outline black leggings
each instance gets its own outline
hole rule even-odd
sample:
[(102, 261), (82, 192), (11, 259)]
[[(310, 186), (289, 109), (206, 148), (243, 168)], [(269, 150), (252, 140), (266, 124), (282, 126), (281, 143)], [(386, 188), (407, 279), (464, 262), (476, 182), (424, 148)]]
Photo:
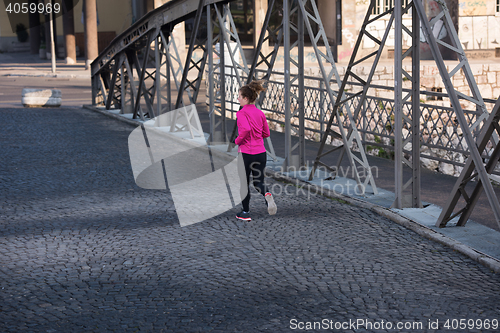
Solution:
[(242, 200), (243, 210), (247, 212), (249, 211), (250, 195), (250, 173), (252, 173), (253, 179), (253, 185), (257, 190), (260, 194), (265, 195), (268, 191), (264, 181), (264, 170), (266, 166), (266, 161), (267, 159), (266, 152), (261, 153), (253, 155), (251, 154), (241, 153), (242, 155), (245, 168), (246, 181), (248, 188), (248, 192), (245, 198)]

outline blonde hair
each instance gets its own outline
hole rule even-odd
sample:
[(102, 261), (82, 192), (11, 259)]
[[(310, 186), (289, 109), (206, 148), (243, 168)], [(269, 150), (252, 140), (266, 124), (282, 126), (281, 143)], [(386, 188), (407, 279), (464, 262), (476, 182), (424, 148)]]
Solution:
[(242, 86), (239, 91), (242, 97), (243, 97), (248, 99), (250, 103), (254, 103), (260, 93), (261, 92), (266, 90), (263, 85), (265, 81), (261, 80), (257, 81), (254, 80), (247, 85)]

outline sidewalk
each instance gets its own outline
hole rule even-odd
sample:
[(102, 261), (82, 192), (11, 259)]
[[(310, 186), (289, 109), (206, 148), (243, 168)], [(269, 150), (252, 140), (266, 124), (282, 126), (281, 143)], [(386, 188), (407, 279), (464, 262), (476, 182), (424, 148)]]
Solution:
[(40, 59), (38, 54), (22, 53), (0, 53), (0, 76), (42, 76), (64, 78), (69, 78), (90, 79), (90, 70), (85, 70), (85, 61), (81, 59), (77, 59), (77, 63), (72, 65), (65, 64), (65, 60), (57, 59), (56, 62), (56, 72), (54, 75), (52, 72), (51, 60), (44, 60)]
[[(344, 193), (346, 199), (351, 203), (367, 204), (374, 209), (378, 206), (378, 212), (394, 217), (392, 220), (411, 221), (418, 230), (422, 229), (427, 236), (436, 240), (443, 239), (444, 243), (468, 255), (479, 262), (485, 255), (494, 258), (492, 265), (500, 272), (500, 233), (491, 214), (491, 209), (484, 195), (480, 199), (472, 217), (473, 221), (469, 221), (465, 227), (454, 227), (454, 223), (450, 222), (446, 228), (436, 228), (434, 225), (454, 183), (456, 178), (422, 169), (422, 198), (426, 203), (424, 209), (408, 209), (398, 210), (389, 208), (393, 201), (394, 168), (393, 161), (369, 156), (370, 165), (379, 167), (379, 175), (376, 181), (380, 193), (376, 196), (372, 195), (365, 197), (358, 196), (354, 193)], [(55, 76), (51, 72), (51, 64), (49, 60), (40, 60), (37, 55), (21, 53), (0, 54), (0, 81), (2, 76)], [(57, 60), (57, 66), (56, 77), (73, 78), (90, 78), (90, 71), (85, 71), (83, 61), (79, 61), (76, 65), (65, 65), (62, 60)], [(335, 184), (349, 184), (354, 182), (350, 179), (340, 177), (334, 180), (321, 182), (319, 178), (312, 181), (310, 185), (322, 185), (326, 190), (334, 188)], [(284, 155), (284, 134), (273, 131), (271, 138), (278, 157)], [(314, 160), (319, 144), (314, 142), (308, 142), (306, 156), (308, 161)], [(285, 173), (280, 175), (291, 181), (296, 180), (305, 181), (308, 173), (299, 174)], [(208, 115), (203, 109), (198, 108), (204, 131), (208, 129)], [(269, 168), (277, 171), (281, 167), (282, 160), (269, 162)], [(325, 161), (334, 165), (338, 156), (332, 153)], [(228, 131), (232, 128), (234, 122), (228, 121)], [(500, 188), (495, 188), (498, 197), (500, 197)], [(109, 112), (102, 111), (115, 117), (116, 115)], [(117, 115), (125, 121), (131, 120)], [(347, 167), (345, 158), (342, 166)]]

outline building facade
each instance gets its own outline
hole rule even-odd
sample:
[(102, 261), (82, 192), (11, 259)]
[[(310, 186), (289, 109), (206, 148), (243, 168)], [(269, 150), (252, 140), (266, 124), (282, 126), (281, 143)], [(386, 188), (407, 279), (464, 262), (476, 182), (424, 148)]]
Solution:
[[(446, 0), (449, 9), (457, 28), (462, 45), (469, 59), (500, 59), (500, 0)], [(333, 48), (335, 57), (340, 64), (349, 62), (359, 31), (371, 0), (344, 1), (340, 0), (316, 0), (329, 42)], [(149, 11), (162, 5), (170, 0), (97, 0), (98, 31), (99, 51), (105, 48), (111, 40)], [(264, 18), (268, 0), (237, 0), (230, 3), (234, 19), (241, 41), (249, 46), (256, 44), (262, 22)], [(7, 13), (4, 2), (0, 2), (0, 52), (10, 52), (26, 50), (26, 43), (20, 43), (11, 23), (12, 16)], [(82, 11), (84, 0), (73, 0), (73, 25), (78, 54), (83, 56), (85, 49), (83, 15)], [(176, 27), (176, 42), (178, 46), (185, 45), (185, 41), (190, 35), (191, 24), (187, 21)], [(56, 43), (59, 47), (59, 53), (64, 53), (63, 19), (60, 15), (55, 22)], [(382, 37), (390, 17), (386, 17), (371, 24), (368, 29), (375, 37)], [(371, 15), (377, 15), (392, 7), (395, 0), (376, 0), (376, 5)], [(382, 58), (391, 58), (394, 44), (394, 31), (391, 31)], [(361, 46), (361, 52), (368, 54), (378, 47), (372, 40), (364, 40)], [(424, 0), (427, 15), (432, 18), (437, 7), (435, 0)], [(424, 39), (420, 46), (422, 59), (433, 59)], [(282, 17), (279, 13), (272, 17), (271, 24), (280, 24)], [(404, 25), (411, 26), (411, 11), (404, 19)], [(409, 36), (403, 33), (403, 47), (408, 46)], [(42, 28), (39, 32), (43, 43), (45, 37), (47, 29)], [(44, 15), (40, 15), (39, 20), (43, 26), (45, 20)], [(282, 6), (283, 0), (276, 0), (276, 6)], [(435, 32), (440, 36), (446, 37), (446, 32)], [(411, 0), (401, 0), (406, 4)], [(32, 28), (29, 33), (35, 33)]]
[[(123, 31), (131, 25), (135, 18), (134, 14), (138, 12), (131, 7), (137, 0), (123, 0), (103, 1), (97, 0), (97, 11), (99, 39), (99, 49), (103, 49), (115, 36)], [(0, 52), (13, 52), (21, 50), (29, 50), (29, 46), (24, 45), (20, 46), (16, 33), (11, 24), (11, 20), (15, 19), (13, 13), (6, 12), (5, 1), (0, 1)], [(76, 43), (82, 55), (84, 51), (84, 43), (83, 4), (84, 0), (73, 0), (74, 5), (73, 12), (73, 20)], [(64, 50), (63, 23), (63, 17), (60, 15), (56, 17), (54, 29), (55, 27), (56, 42), (60, 49)], [(39, 19), (42, 26), (40, 30), (40, 41), (46, 45), (49, 38), (45, 38), (45, 31), (44, 27), (45, 19), (44, 15), (40, 14)], [(28, 34), (33, 38), (34, 29), (29, 29)], [(61, 0), (55, 1), (61, 4)]]

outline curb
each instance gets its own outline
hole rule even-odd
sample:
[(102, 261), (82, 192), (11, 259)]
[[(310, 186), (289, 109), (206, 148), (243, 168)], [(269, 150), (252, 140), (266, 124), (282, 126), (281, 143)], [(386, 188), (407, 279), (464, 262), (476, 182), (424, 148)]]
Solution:
[[(298, 179), (289, 177), (270, 169), (266, 168), (266, 174), (276, 180), (290, 183), (297, 186), (301, 186), (311, 192), (330, 198), (338, 199), (354, 206), (371, 210), (381, 216), (385, 217), (402, 226), (413, 231), (419, 235), (448, 247), (467, 256), (498, 274), (500, 274), (500, 260), (478, 251), (453, 239), (422, 225), (417, 222), (402, 216), (386, 208), (357, 199), (346, 196), (325, 188), (314, 185)], [(136, 126), (142, 123), (141, 122), (128, 119), (112, 113), (84, 104), (83, 108), (104, 114), (110, 117), (130, 124)]]
[(105, 110), (95, 107), (91, 105), (83, 105), (82, 107), (85, 109), (100, 113), (107, 116), (126, 123), (133, 126), (138, 126), (142, 124), (143, 124), (143, 122), (139, 120), (135, 120), (129, 119)]
[(50, 73), (46, 74), (5, 74), (1, 76), (14, 77), (42, 77), (61, 78), (86, 79), (90, 80), (90, 76), (84, 75), (64, 74), (55, 74)]

